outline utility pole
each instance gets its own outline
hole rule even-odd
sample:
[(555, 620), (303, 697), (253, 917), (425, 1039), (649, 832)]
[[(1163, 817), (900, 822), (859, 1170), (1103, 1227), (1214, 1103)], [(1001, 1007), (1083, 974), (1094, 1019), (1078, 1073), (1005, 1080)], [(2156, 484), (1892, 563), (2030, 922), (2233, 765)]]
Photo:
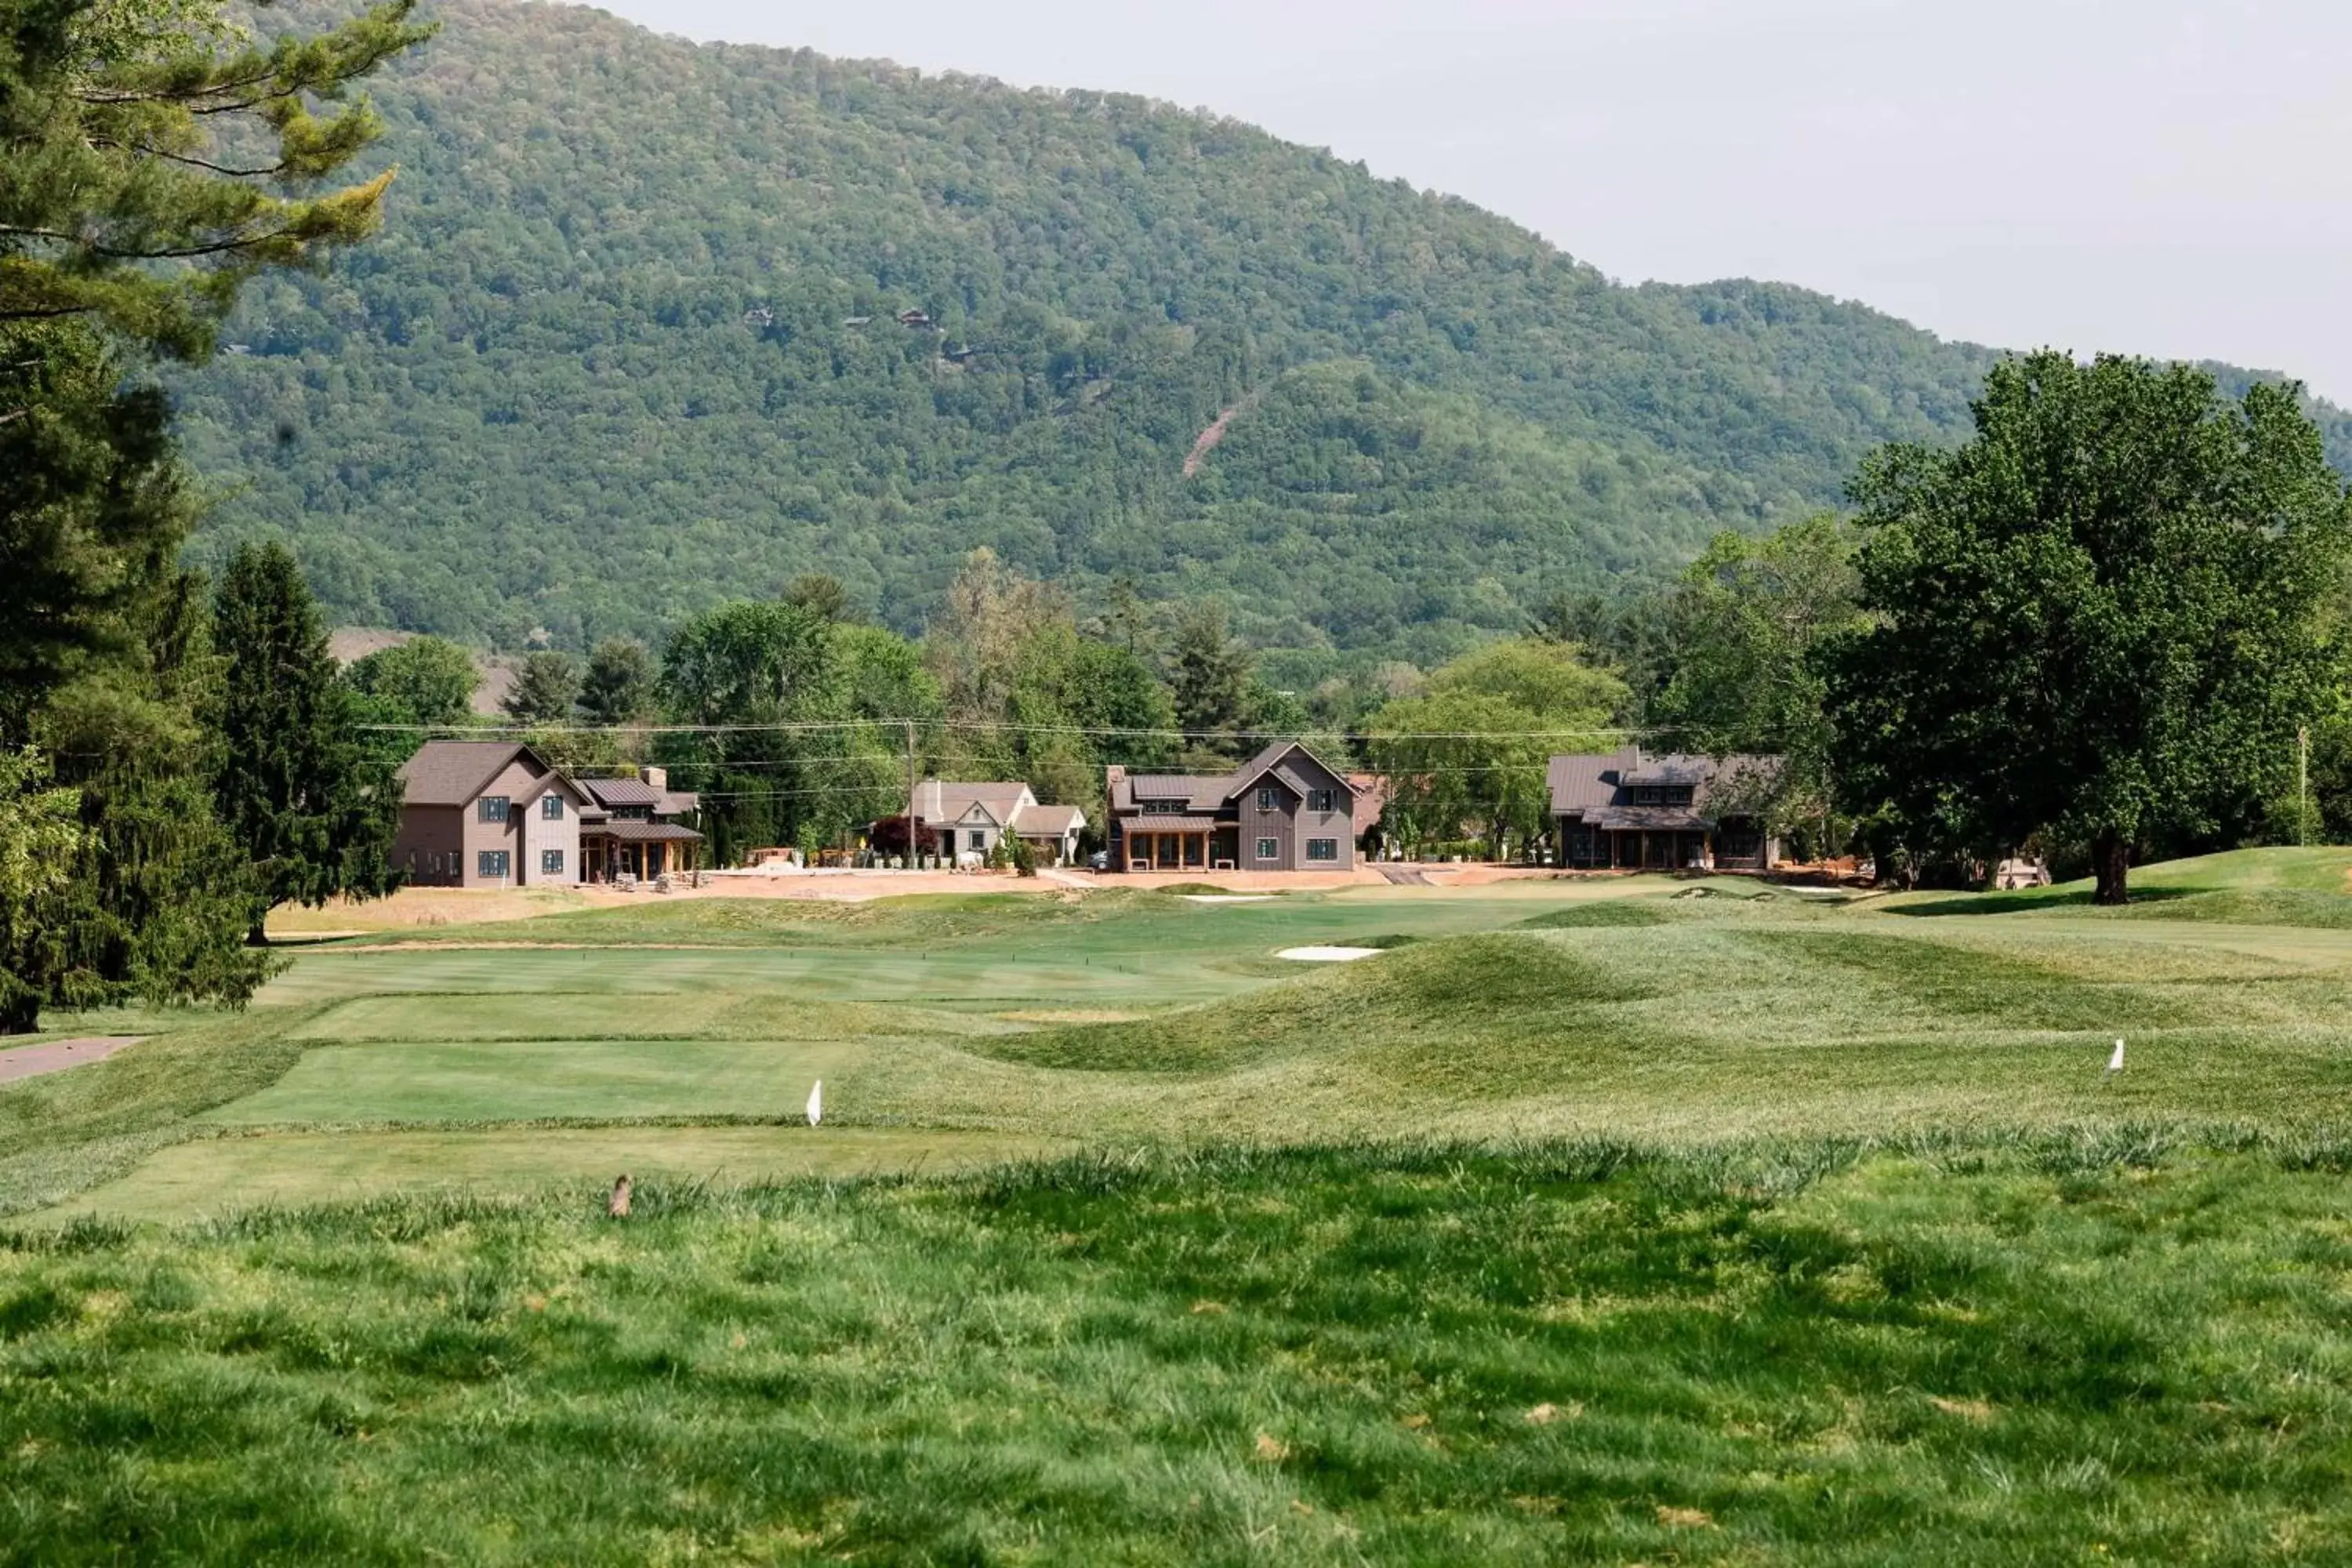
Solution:
[(915, 800), (917, 786), (917, 771), (915, 725), (912, 719), (905, 720), (907, 786), (904, 819), (906, 829), (906, 868), (912, 871), (918, 868), (916, 833)]
[(2308, 726), (2298, 727), (2298, 845), (2307, 847), (2308, 840)]

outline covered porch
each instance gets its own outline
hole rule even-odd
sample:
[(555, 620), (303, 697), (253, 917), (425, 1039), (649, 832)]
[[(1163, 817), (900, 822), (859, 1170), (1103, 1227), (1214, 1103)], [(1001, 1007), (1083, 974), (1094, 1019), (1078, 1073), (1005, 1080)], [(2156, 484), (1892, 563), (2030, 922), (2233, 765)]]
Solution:
[(1213, 870), (1235, 868), (1238, 828), (1233, 824), (1221, 824), (1213, 818), (1139, 817), (1128, 822), (1123, 841), (1124, 868), (1130, 871)]
[(1702, 818), (1660, 814), (1664, 821), (1624, 820), (1631, 813), (1591, 818), (1563, 817), (1558, 822), (1561, 865), (1573, 868), (1667, 871), (1714, 868), (1713, 824)]
[(609, 882), (625, 874), (646, 881), (665, 874), (684, 874), (699, 868), (701, 834), (677, 824), (619, 819), (583, 827), (581, 835), (583, 879), (591, 882)]

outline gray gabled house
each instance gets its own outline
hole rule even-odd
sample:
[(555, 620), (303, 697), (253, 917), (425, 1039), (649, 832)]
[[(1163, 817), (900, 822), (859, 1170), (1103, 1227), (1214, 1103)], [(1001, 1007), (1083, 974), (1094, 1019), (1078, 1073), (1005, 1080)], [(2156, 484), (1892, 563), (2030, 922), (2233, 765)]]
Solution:
[(1769, 834), (1765, 813), (1783, 773), (1782, 758), (1761, 755), (1653, 754), (1634, 745), (1609, 754), (1553, 756), (1547, 771), (1559, 865), (1572, 868), (1768, 870), (1779, 860), (1779, 843)]
[(1358, 786), (1297, 741), (1278, 741), (1229, 773), (1203, 775), (1131, 773), (1120, 766), (1108, 768), (1109, 864), (1121, 870), (1340, 871), (1356, 864)]

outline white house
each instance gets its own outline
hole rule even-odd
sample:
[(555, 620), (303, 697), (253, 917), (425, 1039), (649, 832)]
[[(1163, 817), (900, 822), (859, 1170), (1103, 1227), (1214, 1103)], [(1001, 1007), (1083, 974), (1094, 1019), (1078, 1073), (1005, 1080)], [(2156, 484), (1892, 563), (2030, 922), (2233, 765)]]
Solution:
[(937, 852), (953, 860), (991, 855), (1008, 835), (1024, 842), (1048, 865), (1074, 861), (1087, 818), (1077, 806), (1041, 805), (1026, 784), (1014, 782), (967, 783), (929, 779), (918, 785), (909, 811), (918, 844), (929, 840)]

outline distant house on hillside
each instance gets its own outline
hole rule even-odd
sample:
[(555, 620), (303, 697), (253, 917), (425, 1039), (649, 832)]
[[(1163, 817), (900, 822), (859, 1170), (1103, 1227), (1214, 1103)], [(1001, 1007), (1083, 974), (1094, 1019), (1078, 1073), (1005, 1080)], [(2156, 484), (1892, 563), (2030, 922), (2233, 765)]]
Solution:
[(486, 888), (576, 883), (581, 878), (581, 817), (590, 800), (583, 791), (525, 744), (509, 742), (434, 740), (426, 742), (396, 773), (404, 791), (393, 859), (412, 884), (436, 887)]
[(404, 793), (394, 860), (415, 886), (490, 888), (604, 881), (624, 871), (646, 877), (694, 867), (702, 836), (673, 820), (698, 808), (696, 795), (668, 792), (663, 769), (645, 769), (639, 777), (573, 779), (551, 764), (528, 744), (509, 742), (437, 740), (425, 742), (397, 773)]
[(1767, 870), (1779, 859), (1779, 842), (1769, 836), (1763, 810), (1783, 771), (1782, 758), (1755, 755), (1646, 754), (1636, 745), (1606, 755), (1556, 755), (1549, 762), (1548, 779), (1560, 865), (1581, 868)]
[(1268, 746), (1230, 773), (1215, 775), (1133, 774), (1117, 765), (1107, 770), (1111, 866), (1123, 870), (1213, 870), (1315, 871), (1351, 869), (1356, 863), (1359, 786), (1296, 741), (1281, 741)]
[(1074, 860), (1087, 817), (1078, 806), (1041, 805), (1024, 782), (968, 783), (926, 779), (918, 786), (909, 809), (918, 850), (954, 858), (967, 855), (990, 856), (1007, 836), (1024, 841), (1045, 864), (1059, 865)]
[(625, 874), (646, 879), (698, 868), (702, 835), (677, 820), (699, 809), (697, 794), (669, 790), (665, 768), (646, 767), (632, 777), (584, 777), (576, 782), (591, 801), (583, 814), (581, 835), (584, 880), (605, 881)]

